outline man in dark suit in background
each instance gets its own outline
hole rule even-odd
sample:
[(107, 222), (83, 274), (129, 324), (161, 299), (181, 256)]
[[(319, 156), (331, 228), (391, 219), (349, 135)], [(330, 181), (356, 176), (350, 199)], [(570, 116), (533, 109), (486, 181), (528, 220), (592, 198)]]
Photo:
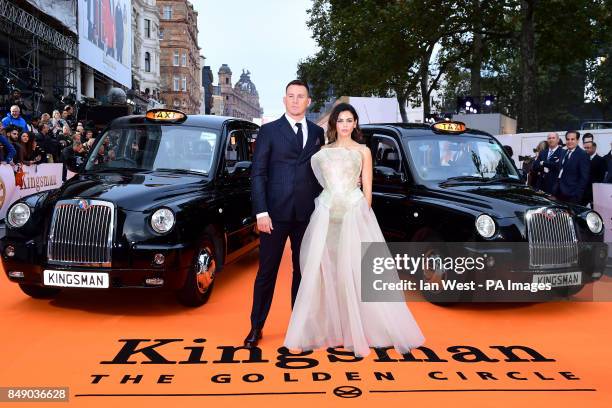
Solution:
[(540, 179), (536, 185), (542, 190), (552, 195), (561, 166), (561, 162), (565, 153), (565, 151), (559, 146), (560, 139), (558, 133), (552, 132), (547, 135), (547, 140), (548, 148), (541, 151), (533, 165), (533, 171), (539, 174)]
[(314, 210), (314, 200), (322, 189), (318, 183), (311, 168), (310, 159), (324, 143), (324, 130), (304, 117), (311, 100), (307, 84), (297, 80), (287, 84), (284, 100), (286, 113), (277, 120), (263, 125), (260, 129), (256, 141), (252, 167), (252, 201), (260, 234), (259, 267), (254, 285), (254, 291), (251, 315), (251, 329), (244, 341), (244, 346), (248, 348), (255, 347), (262, 336), (262, 330), (270, 308), (279, 267), (287, 238), (291, 241), (293, 276), (291, 292), (292, 307), (297, 294), (301, 278), (299, 255), (302, 239), (311, 215)]
[(589, 158), (585, 151), (578, 146), (578, 143), (580, 135), (578, 131), (568, 131), (565, 136), (567, 150), (561, 162), (561, 167), (553, 193), (560, 200), (572, 203), (578, 204), (582, 203), (584, 195), (586, 191), (589, 180), (590, 168), (590, 163)]
[(610, 145), (611, 148), (609, 152), (603, 157), (605, 160), (607, 164), (607, 173), (604, 182), (608, 183), (612, 183), (612, 141)]
[(584, 149), (590, 159), (590, 177), (589, 181), (583, 202), (584, 205), (589, 204), (593, 205), (593, 183), (603, 183), (607, 170), (607, 165), (606, 160), (597, 154), (597, 144), (593, 141), (583, 142)]

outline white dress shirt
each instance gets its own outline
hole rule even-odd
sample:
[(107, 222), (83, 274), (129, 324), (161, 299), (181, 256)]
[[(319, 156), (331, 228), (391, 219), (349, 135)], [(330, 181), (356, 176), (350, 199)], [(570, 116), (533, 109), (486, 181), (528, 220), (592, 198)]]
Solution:
[(303, 141), (303, 146), (301, 147), (305, 147), (308, 135), (308, 130), (306, 118), (304, 117), (298, 122), (285, 113), (285, 118), (287, 119), (296, 135), (298, 130), (296, 126), (296, 123), (302, 123)]
[[(299, 129), (295, 126), (297, 122), (302, 124), (303, 139), (303, 149), (305, 146), (307, 141), (308, 135), (308, 130), (306, 118), (304, 117), (298, 122), (285, 113), (285, 117), (290, 124), (296, 136)], [(256, 218), (258, 219), (262, 217), (269, 216), (268, 212), (264, 212), (256, 214)]]

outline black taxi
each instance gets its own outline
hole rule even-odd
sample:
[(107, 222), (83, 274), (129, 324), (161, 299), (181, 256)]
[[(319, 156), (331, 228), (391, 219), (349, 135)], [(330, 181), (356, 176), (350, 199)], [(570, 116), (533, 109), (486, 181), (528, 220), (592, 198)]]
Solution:
[[(582, 206), (564, 203), (545, 193), (528, 187), (524, 176), (494, 137), (484, 132), (468, 129), (462, 122), (439, 122), (432, 125), (410, 124), (370, 124), (362, 126), (365, 142), (371, 148), (374, 166), (373, 179), (373, 209), (387, 241), (431, 243), (431, 248), (422, 250), (433, 256), (438, 252), (450, 251), (450, 246), (461, 247), (464, 255), (467, 251), (497, 252), (496, 256), (488, 259), (485, 277), (518, 271), (510, 276), (532, 283), (545, 282), (551, 284), (553, 293), (564, 296), (577, 293), (585, 284), (600, 278), (605, 267), (607, 248), (603, 243), (603, 221), (598, 213)], [(440, 268), (422, 268), (422, 278), (427, 282), (440, 282), (450, 277), (450, 271)], [(448, 293), (425, 291), (424, 296), (431, 301), (448, 299)], [(460, 279), (471, 279), (467, 274), (455, 276)]]
[(145, 114), (116, 118), (97, 139), (82, 162), (72, 158), (66, 166), (76, 174), (59, 188), (26, 197), (14, 203), (6, 214), (6, 235), (1, 242), (3, 268), (9, 279), (32, 297), (52, 297), (64, 288), (167, 288), (175, 291), (180, 302), (189, 306), (199, 306), (207, 301), (212, 291), (216, 275), (223, 265), (259, 246), (259, 239), (250, 204), (250, 171), (253, 146), (259, 126), (247, 121), (230, 117), (186, 115), (178, 110), (150, 110)]

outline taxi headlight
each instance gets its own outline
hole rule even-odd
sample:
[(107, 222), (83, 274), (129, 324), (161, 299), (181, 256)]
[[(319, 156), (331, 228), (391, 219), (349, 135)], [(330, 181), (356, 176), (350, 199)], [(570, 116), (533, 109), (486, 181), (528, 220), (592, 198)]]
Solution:
[(10, 227), (19, 228), (26, 224), (30, 217), (31, 213), (29, 206), (23, 203), (19, 203), (11, 207), (7, 215), (6, 220)]
[(493, 219), (489, 215), (483, 214), (476, 218), (475, 224), (477, 232), (484, 238), (491, 238), (495, 234), (496, 230), (496, 225)]
[(151, 227), (157, 232), (161, 234), (169, 232), (175, 224), (175, 218), (174, 214), (171, 209), (165, 208), (161, 208), (154, 212), (151, 218)]
[(592, 211), (586, 215), (586, 219), (587, 225), (590, 231), (597, 234), (601, 232), (603, 228), (603, 221), (601, 217), (596, 212)]

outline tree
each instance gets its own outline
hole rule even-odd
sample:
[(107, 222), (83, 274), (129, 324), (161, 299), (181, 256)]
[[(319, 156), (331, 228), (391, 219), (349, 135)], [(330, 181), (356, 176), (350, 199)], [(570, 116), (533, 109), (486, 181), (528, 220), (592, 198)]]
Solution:
[[(430, 112), (430, 97), (432, 92), (438, 88), (442, 75), (467, 53), (463, 35), (469, 30), (464, 10), (456, 5), (461, 2), (446, 0), (425, 1), (421, 0), (393, 1), (369, 0), (356, 1), (343, 0), (315, 0), (309, 13), (311, 18), (309, 25), (320, 50), (315, 56), (301, 62), (298, 69), (298, 75), (313, 85), (315, 102), (319, 104), (331, 85), (338, 94), (350, 94), (388, 96), (393, 95), (397, 98), (403, 120), (408, 121), (404, 107), (407, 101), (421, 100), (424, 108), (424, 119)], [(441, 43), (453, 45), (439, 49)]]

